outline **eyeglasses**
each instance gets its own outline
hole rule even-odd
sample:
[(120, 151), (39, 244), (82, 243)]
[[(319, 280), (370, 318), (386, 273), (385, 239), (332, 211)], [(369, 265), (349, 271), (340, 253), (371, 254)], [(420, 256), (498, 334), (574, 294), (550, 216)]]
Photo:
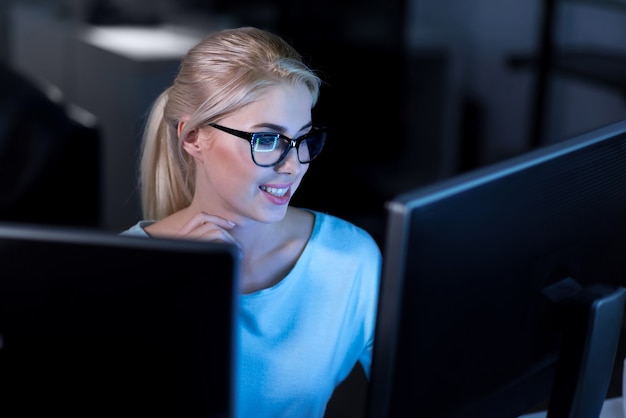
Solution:
[(296, 148), (299, 163), (306, 164), (312, 161), (320, 154), (325, 143), (327, 133), (325, 128), (321, 127), (312, 127), (311, 131), (297, 138), (293, 139), (287, 137), (279, 133), (267, 132), (251, 133), (228, 128), (211, 122), (209, 126), (238, 137), (249, 141), (251, 146), (251, 153), (253, 161), (257, 166), (264, 167), (271, 167), (280, 164), (286, 157), (289, 152), (292, 148)]

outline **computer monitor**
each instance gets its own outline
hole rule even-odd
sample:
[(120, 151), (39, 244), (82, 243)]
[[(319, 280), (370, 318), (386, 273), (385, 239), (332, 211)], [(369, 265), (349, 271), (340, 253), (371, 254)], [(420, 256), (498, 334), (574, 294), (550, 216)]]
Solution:
[(624, 310), (624, 284), (626, 280), (626, 120), (402, 194), (388, 203), (381, 287), (367, 411), (369, 417), (514, 418), (545, 404), (550, 418), (598, 418), (614, 366)]
[(234, 417), (235, 314), (237, 307), (239, 254), (232, 245), (193, 241), (126, 236), (95, 230), (2, 223), (0, 228), (0, 408), (2, 417), (56, 416), (71, 417)]

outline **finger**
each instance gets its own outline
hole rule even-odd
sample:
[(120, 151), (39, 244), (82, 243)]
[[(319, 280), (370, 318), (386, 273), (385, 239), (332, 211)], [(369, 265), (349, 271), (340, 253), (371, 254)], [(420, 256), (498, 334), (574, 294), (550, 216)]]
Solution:
[[(177, 237), (191, 239), (231, 243), (241, 248), (239, 241), (222, 226), (223, 222), (223, 218), (211, 217), (203, 219), (196, 219), (189, 222), (176, 234)], [(232, 225), (229, 222), (228, 227), (232, 229)], [(213, 218), (217, 218), (217, 222), (213, 222)]]
[(179, 232), (179, 235), (186, 235), (190, 233), (197, 228), (203, 225), (208, 224), (213, 224), (226, 229), (230, 229), (234, 227), (235, 223), (233, 222), (218, 216), (209, 214), (204, 212), (200, 212), (192, 217), (189, 221), (182, 226)]
[(201, 212), (196, 216), (198, 217), (206, 222), (214, 223), (215, 224), (227, 229), (233, 228), (236, 224), (232, 221), (215, 215), (209, 214), (205, 212)]
[(218, 228), (212, 225), (207, 224), (195, 230), (193, 234), (196, 234), (196, 239), (206, 240), (207, 241), (233, 244), (240, 248), (241, 246), (234, 236), (224, 229)]

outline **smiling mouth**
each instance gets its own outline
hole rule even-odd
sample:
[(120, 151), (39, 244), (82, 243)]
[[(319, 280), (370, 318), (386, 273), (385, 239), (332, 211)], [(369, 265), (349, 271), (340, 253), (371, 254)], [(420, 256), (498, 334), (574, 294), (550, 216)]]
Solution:
[(288, 192), (289, 188), (277, 188), (264, 186), (260, 186), (261, 190), (270, 194), (274, 196), (281, 197), (282, 197)]

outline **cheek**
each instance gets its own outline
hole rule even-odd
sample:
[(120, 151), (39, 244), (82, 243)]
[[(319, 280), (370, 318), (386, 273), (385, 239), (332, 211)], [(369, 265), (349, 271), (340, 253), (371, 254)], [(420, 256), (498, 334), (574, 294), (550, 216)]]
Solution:
[(309, 164), (302, 164), (301, 167), (298, 177), (295, 184), (294, 185), (293, 190), (294, 192), (299, 189), (301, 183), (310, 166)]
[(253, 162), (249, 153), (249, 149), (243, 149), (234, 145), (226, 146), (215, 142), (213, 146), (205, 147), (203, 161), (204, 169), (211, 182), (223, 184), (232, 187), (239, 184), (247, 182), (256, 175), (257, 166)]
[(308, 171), (310, 166), (310, 164), (303, 164), (301, 165), (300, 180), (301, 180)]
[(250, 146), (245, 141), (235, 138), (234, 140), (226, 141), (221, 138), (206, 138), (203, 144), (203, 151), (202, 149), (203, 158), (207, 165), (216, 166), (223, 166), (231, 169), (235, 171), (240, 167), (252, 164), (250, 153)]

